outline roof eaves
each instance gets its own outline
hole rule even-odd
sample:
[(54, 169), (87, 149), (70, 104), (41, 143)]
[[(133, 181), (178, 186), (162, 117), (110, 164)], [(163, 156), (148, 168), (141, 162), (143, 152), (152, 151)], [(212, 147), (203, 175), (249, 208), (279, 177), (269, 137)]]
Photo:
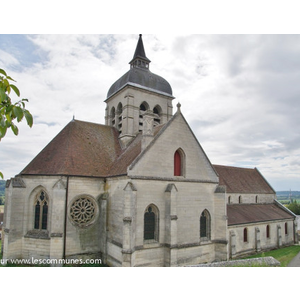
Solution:
[(144, 86), (139, 84), (128, 81), (124, 85), (119, 88), (113, 93), (107, 97), (107, 99), (103, 102), (106, 102), (112, 97), (117, 94), (121, 91), (126, 87), (129, 86), (140, 89), (148, 91), (152, 93), (154, 93), (162, 95), (172, 99), (174, 99), (176, 98), (172, 95), (168, 93), (163, 92), (158, 90), (147, 87)]

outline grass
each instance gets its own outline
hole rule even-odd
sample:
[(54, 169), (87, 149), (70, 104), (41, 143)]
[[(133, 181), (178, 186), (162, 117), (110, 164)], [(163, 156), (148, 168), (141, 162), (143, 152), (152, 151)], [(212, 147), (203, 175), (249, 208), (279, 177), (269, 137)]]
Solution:
[(260, 253), (249, 257), (247, 257), (247, 259), (252, 258), (264, 257), (271, 256), (273, 257), (281, 263), (280, 267), (286, 267), (293, 258), (299, 253), (300, 249), (300, 245), (295, 245), (287, 247), (264, 252)]

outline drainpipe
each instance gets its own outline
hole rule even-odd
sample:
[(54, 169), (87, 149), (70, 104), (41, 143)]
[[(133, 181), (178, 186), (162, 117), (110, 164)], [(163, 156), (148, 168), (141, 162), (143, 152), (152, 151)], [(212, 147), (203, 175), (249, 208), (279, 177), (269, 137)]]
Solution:
[(67, 258), (66, 257), (66, 238), (67, 216), (68, 199), (69, 187), (69, 176), (67, 176), (66, 190), (65, 203), (65, 208), (64, 223), (64, 227), (63, 244), (63, 259)]

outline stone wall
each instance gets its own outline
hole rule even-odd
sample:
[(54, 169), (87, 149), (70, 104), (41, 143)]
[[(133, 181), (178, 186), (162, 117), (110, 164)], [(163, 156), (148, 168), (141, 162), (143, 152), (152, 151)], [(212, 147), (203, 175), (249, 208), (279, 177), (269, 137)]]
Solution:
[(269, 267), (278, 267), (280, 266), (280, 262), (274, 258), (272, 257), (263, 257), (261, 258), (256, 258), (240, 260), (236, 260), (219, 262), (205, 264), (191, 265), (186, 267), (253, 267), (258, 266)]

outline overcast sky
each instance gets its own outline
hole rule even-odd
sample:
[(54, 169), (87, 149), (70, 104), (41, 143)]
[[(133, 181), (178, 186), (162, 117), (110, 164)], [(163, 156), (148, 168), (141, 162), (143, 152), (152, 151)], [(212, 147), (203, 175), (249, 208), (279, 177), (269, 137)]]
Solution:
[[(171, 84), (175, 98), (173, 102), (174, 112), (179, 101), (182, 111), (211, 162), (217, 164), (252, 168), (257, 167), (264, 176), (276, 190), (300, 190), (300, 134), (299, 130), (300, 98), (300, 35), (201, 35), (177, 35), (143, 34), (143, 38), (146, 54), (151, 61), (150, 70), (166, 79)], [(34, 117), (34, 125), (31, 129), (23, 122), (19, 124), (19, 134), (16, 138), (10, 131), (0, 144), (1, 169), (6, 179), (16, 175), (71, 121), (74, 115), (76, 119), (104, 124), (105, 102), (107, 91), (116, 80), (129, 70), (129, 61), (132, 59), (138, 38), (138, 34), (100, 35), (51, 35), (0, 35), (0, 68), (5, 69), (10, 76), (15, 79), (23, 97), (29, 99), (27, 107)]]

